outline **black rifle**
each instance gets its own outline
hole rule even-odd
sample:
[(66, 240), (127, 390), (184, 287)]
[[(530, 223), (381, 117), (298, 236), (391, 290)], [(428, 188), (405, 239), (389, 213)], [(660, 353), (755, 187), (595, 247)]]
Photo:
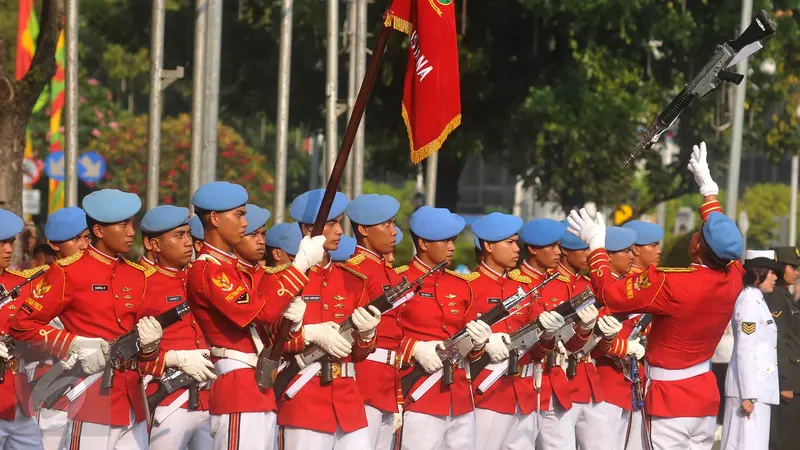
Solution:
[(4, 384), (6, 367), (7, 362), (14, 358), (13, 352), (14, 354), (15, 341), (10, 335), (4, 334), (0, 336), (0, 343), (5, 344), (9, 354), (9, 359), (0, 358), (0, 384)]
[[(473, 344), (466, 329), (465, 327), (442, 343), (443, 348), (437, 349), (437, 353), (443, 364), (442, 382), (447, 387), (453, 383), (453, 368), (463, 361), (473, 348)], [(516, 293), (498, 304), (485, 314), (481, 316), (480, 320), (491, 326), (499, 322), (509, 316), (511, 310), (522, 302), (526, 297), (537, 292), (560, 275), (557, 271), (550, 275), (537, 286), (526, 292), (520, 287)], [(420, 364), (415, 364), (413, 370), (401, 378), (401, 386), (404, 396), (407, 396), (414, 385), (422, 376), (427, 374)]]
[[(60, 397), (77, 384), (81, 378), (86, 377), (79, 363), (66, 371), (60, 362), (56, 362), (37, 382), (35, 387), (32, 391), (32, 399), (34, 407), (40, 404), (46, 408), (52, 408)], [(134, 329), (109, 342), (109, 350), (106, 356), (106, 363), (101, 382), (101, 389), (106, 391), (113, 386), (114, 370), (121, 368), (139, 355), (140, 351), (138, 329)], [(155, 318), (163, 329), (176, 323), (189, 312), (188, 303), (184, 302), (172, 309), (168, 310)]]
[(642, 151), (650, 148), (657, 142), (663, 132), (667, 130), (696, 97), (705, 97), (713, 91), (724, 82), (729, 82), (739, 85), (745, 76), (725, 70), (762, 48), (764, 42), (774, 35), (776, 28), (775, 24), (766, 11), (762, 10), (744, 32), (735, 41), (729, 41), (717, 46), (715, 53), (699, 74), (695, 76), (658, 116), (650, 126), (642, 135), (636, 149), (622, 165), (623, 169)]
[[(517, 356), (516, 360), (518, 361), (518, 357), (530, 351), (539, 340), (544, 332), (544, 330), (538, 318), (537, 319), (523, 326), (514, 332), (509, 336), (511, 343), (507, 345), (510, 355)], [(554, 308), (552, 311), (561, 315), (565, 320), (565, 324), (574, 324), (578, 311), (595, 303), (595, 297), (591, 290), (587, 287), (582, 293), (578, 294)], [(480, 358), (470, 364), (470, 373), (476, 375), (490, 363), (489, 355), (485, 354)], [(518, 372), (518, 363), (514, 362), (514, 366), (512, 369), (512, 358), (509, 358), (508, 375), (516, 375)]]
[(189, 393), (188, 406), (189, 410), (196, 410), (199, 406), (199, 384), (193, 377), (177, 369), (169, 368), (159, 381), (159, 386), (156, 392), (147, 397), (147, 401), (152, 420), (156, 409), (164, 399), (165, 399), (171, 394), (183, 388), (187, 388)]
[[(15, 299), (20, 295), (22, 287), (45, 274), (45, 270), (44, 269), (37, 272), (25, 279), (7, 292), (1, 285), (0, 288), (0, 309), (4, 306)], [(13, 359), (13, 355), (15, 348), (15, 341), (10, 335), (0, 335), (0, 341), (6, 345), (8, 352), (10, 356), (9, 360)], [(3, 358), (0, 358), (0, 384), (4, 383), (7, 360)]]
[[(280, 398), (287, 388), (290, 382), (302, 369), (315, 362), (322, 361), (321, 385), (326, 385), (332, 381), (332, 373), (329, 356), (323, 349), (315, 345), (307, 347), (303, 353), (296, 355), (293, 361), (277, 375), (274, 384), (275, 397)], [(383, 314), (390, 311), (403, 301), (414, 295), (421, 286), (424, 279), (438, 272), (447, 265), (446, 261), (440, 263), (410, 283), (406, 277), (402, 277), (401, 282), (386, 291), (380, 296), (371, 302), (369, 306), (374, 306)], [(354, 343), (352, 335), (355, 328), (350, 317), (339, 327), (339, 334), (350, 342)], [(268, 375), (257, 370), (257, 377), (263, 377)]]

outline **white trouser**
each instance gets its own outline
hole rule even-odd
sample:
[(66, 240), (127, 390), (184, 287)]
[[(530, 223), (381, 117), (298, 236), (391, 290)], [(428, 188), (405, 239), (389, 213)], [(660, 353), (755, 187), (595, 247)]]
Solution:
[(366, 413), (368, 424), (368, 430), (370, 441), (370, 448), (377, 450), (391, 450), (394, 446), (394, 413), (382, 411), (369, 405), (365, 405)]
[(597, 408), (598, 404), (573, 403), (569, 410), (564, 410), (554, 399), (549, 410), (542, 420), (542, 424), (536, 441), (537, 449), (552, 450), (574, 450), (576, 446), (582, 450), (610, 450), (614, 448), (613, 440), (614, 435), (607, 425), (607, 420), (603, 413), (603, 408)]
[(538, 427), (537, 415), (535, 412), (530, 414), (522, 414), (518, 409), (516, 413), (512, 415), (500, 413), (491, 410), (475, 408), (476, 432), (476, 450), (528, 450), (534, 448)]
[[(150, 450), (212, 450), (212, 440), (210, 432), (210, 415), (208, 411), (190, 411), (181, 407), (168, 416), (163, 423), (153, 427), (150, 434)], [(160, 405), (156, 410), (165, 407)]]
[(277, 446), (277, 416), (275, 412), (255, 412), (215, 415), (210, 415), (210, 431), (213, 442), (212, 450), (274, 450)]
[(283, 450), (371, 450), (368, 430), (366, 427), (349, 433), (346, 433), (339, 429), (334, 433), (326, 433), (305, 429), (290, 427), (283, 427)]
[(714, 444), (714, 433), (716, 426), (716, 416), (696, 417), (679, 417), (671, 418), (651, 416), (651, 438), (654, 450), (710, 450)]
[(43, 448), (40, 430), (35, 420), (24, 415), (21, 410), (17, 406), (15, 420), (0, 420), (0, 449), (9, 450), (34, 450)]
[(475, 416), (473, 412), (458, 416), (436, 416), (414, 412), (406, 412), (404, 415), (402, 441), (401, 450), (475, 450)]
[(39, 411), (37, 419), (42, 436), (43, 444), (45, 450), (58, 450), (69, 420), (67, 411), (54, 410), (42, 408)]
[(756, 402), (752, 413), (748, 416), (744, 416), (741, 406), (741, 399), (732, 397), (726, 397), (722, 440), (720, 450), (767, 450), (769, 446), (770, 427), (771, 405), (760, 402)]
[(628, 441), (625, 450), (643, 450), (644, 446), (642, 431), (644, 418), (643, 420), (644, 411), (640, 410), (629, 413), (630, 417), (630, 429)]
[[(601, 402), (594, 406), (595, 411), (603, 415), (606, 419), (609, 432), (612, 437), (610, 442), (612, 450), (621, 450), (625, 449), (625, 442), (630, 414), (629, 412), (622, 408), (613, 404), (605, 402)], [(631, 435), (632, 441), (637, 436)]]
[(135, 417), (131, 410), (131, 424), (126, 426), (113, 426), (88, 422), (76, 421), (72, 420), (68, 424), (59, 448), (67, 450), (144, 450), (148, 449), (148, 436), (147, 425), (145, 421), (135, 423)]

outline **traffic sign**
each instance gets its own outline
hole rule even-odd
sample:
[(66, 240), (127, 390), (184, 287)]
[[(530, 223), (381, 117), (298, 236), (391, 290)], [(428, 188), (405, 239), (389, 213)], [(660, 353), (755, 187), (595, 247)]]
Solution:
[(106, 162), (102, 155), (94, 151), (90, 151), (82, 154), (78, 160), (78, 177), (86, 183), (95, 183), (102, 180), (106, 172)]
[(49, 154), (45, 160), (45, 171), (49, 178), (56, 181), (64, 181), (64, 151), (57, 151)]
[(41, 174), (41, 166), (39, 161), (34, 159), (28, 158), (24, 158), (22, 166), (23, 176), (23, 183), (25, 187), (30, 187), (37, 183), (40, 178)]

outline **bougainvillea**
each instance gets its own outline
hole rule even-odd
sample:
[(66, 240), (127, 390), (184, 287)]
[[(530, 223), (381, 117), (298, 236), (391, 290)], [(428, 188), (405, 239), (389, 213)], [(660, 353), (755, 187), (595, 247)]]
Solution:
[[(140, 116), (119, 121), (114, 127), (106, 127), (94, 136), (88, 147), (106, 157), (108, 170), (104, 180), (97, 186), (103, 188), (115, 188), (140, 194), (144, 198), (146, 187), (147, 150), (147, 116)], [(217, 179), (241, 184), (248, 190), (251, 202), (266, 207), (272, 202), (273, 178), (269, 172), (266, 157), (250, 149), (239, 134), (229, 126), (219, 124), (218, 129), (218, 146)], [(166, 204), (187, 205), (189, 201), (189, 173), (191, 138), (191, 120), (188, 113), (162, 120), (159, 195), (159, 202)]]

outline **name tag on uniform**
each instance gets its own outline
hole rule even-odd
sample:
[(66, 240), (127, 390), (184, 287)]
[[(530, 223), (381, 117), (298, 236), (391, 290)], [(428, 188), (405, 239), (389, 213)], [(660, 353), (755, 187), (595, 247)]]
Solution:
[(501, 299), (499, 298), (488, 298), (487, 301), (489, 303), (500, 303), (501, 301)]
[(767, 324), (772, 324), (775, 322), (771, 319), (767, 321)]
[(432, 293), (423, 292), (419, 292), (418, 295), (421, 297), (428, 298), (432, 298), (434, 297)]
[(303, 296), (303, 301), (307, 303), (315, 302), (319, 302), (321, 301), (321, 297), (318, 295), (314, 295), (316, 296)]
[(170, 296), (166, 297), (166, 301), (169, 302), (178, 302), (182, 301), (183, 297), (179, 295), (177, 296)]
[(108, 286), (106, 285), (92, 285), (92, 291), (108, 291)]

